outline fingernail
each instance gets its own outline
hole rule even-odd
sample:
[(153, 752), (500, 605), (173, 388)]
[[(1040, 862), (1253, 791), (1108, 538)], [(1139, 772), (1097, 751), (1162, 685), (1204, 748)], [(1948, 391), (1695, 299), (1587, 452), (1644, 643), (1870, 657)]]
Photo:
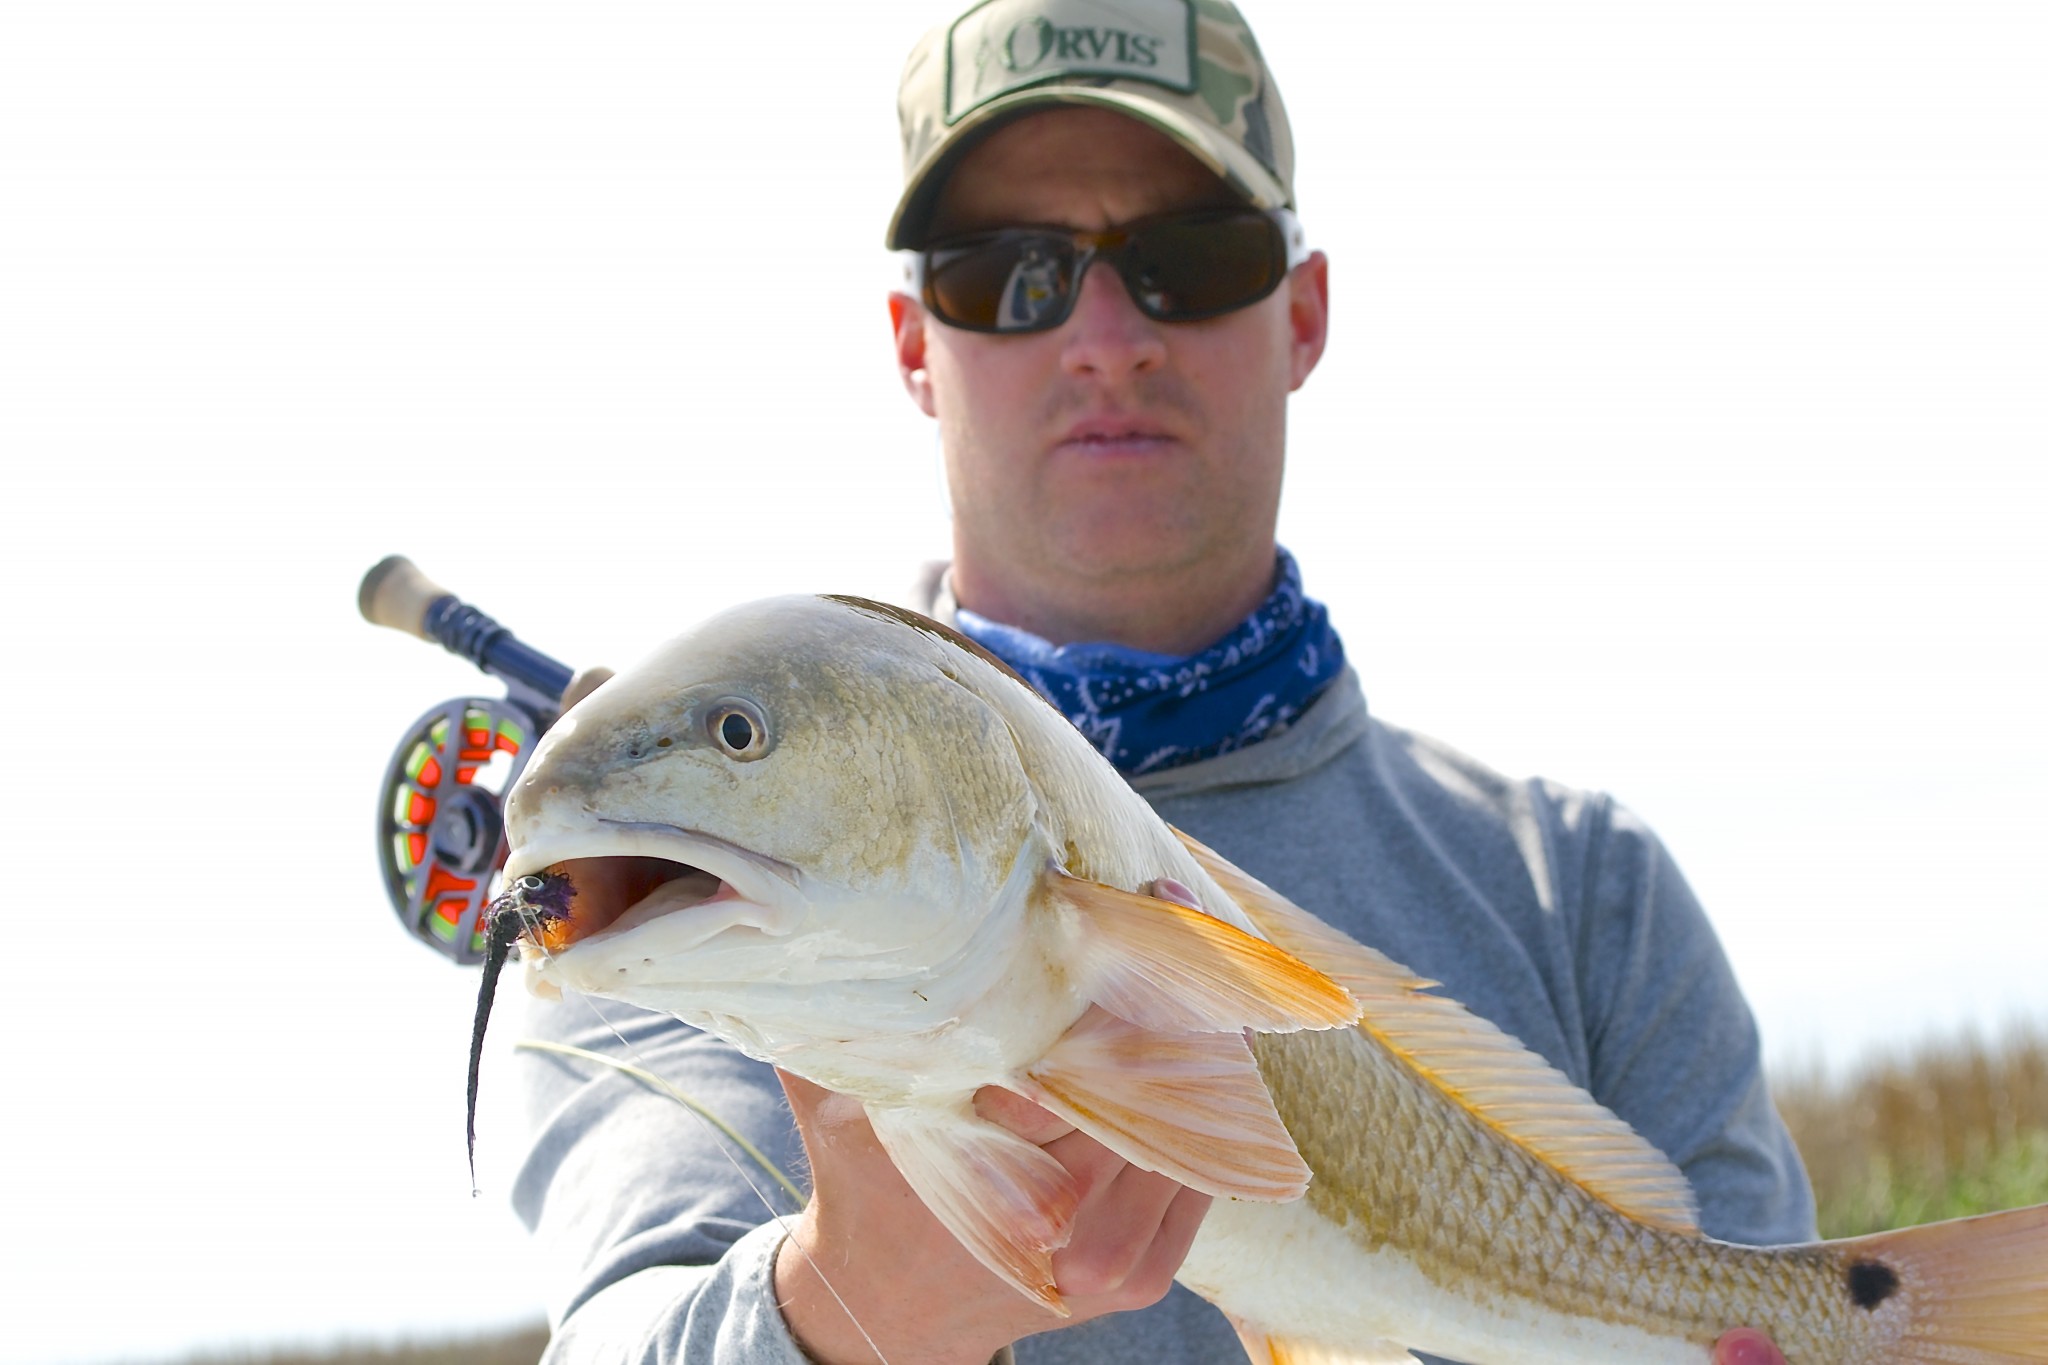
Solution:
[(1717, 1342), (1714, 1358), (1716, 1365), (1777, 1365), (1781, 1358), (1767, 1335), (1755, 1329), (1743, 1328), (1730, 1331)]

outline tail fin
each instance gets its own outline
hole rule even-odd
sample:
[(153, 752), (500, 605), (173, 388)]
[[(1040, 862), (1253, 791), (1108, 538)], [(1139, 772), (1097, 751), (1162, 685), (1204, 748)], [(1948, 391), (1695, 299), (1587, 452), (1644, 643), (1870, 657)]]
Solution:
[(1946, 1365), (2024, 1365), (2048, 1361), (2048, 1204), (1882, 1233), (1829, 1245), (1851, 1255), (1849, 1287), (1859, 1306), (1874, 1311), (1897, 1290), (1908, 1312), (1888, 1358), (1901, 1363), (1942, 1362)]

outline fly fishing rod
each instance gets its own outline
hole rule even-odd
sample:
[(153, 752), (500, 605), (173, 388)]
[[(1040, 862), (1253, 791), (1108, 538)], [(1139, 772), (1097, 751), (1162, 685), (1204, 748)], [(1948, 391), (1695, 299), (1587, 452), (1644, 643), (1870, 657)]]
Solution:
[(406, 931), (460, 965), (480, 964), (490, 947), (485, 913), (506, 858), (502, 804), (540, 737), (558, 716), (574, 670), (526, 644), (494, 619), (435, 583), (405, 557), (393, 554), (371, 568), (362, 581), (357, 602), (364, 619), (441, 645), (507, 685), (504, 697), (461, 696), (431, 707), (404, 733), (386, 769), (377, 800), (377, 849), (387, 895)]

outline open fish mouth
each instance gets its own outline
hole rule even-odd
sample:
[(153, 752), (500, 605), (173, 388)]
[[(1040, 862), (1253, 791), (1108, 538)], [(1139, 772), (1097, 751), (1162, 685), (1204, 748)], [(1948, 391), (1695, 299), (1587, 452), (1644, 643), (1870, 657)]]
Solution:
[(610, 931), (622, 932), (656, 917), (735, 895), (730, 884), (701, 868), (678, 861), (642, 855), (573, 858), (550, 864), (541, 875), (563, 877), (570, 885), (566, 915), (540, 919), (528, 927), (526, 936), (545, 952), (558, 952), (573, 943)]
[(590, 830), (531, 842), (510, 858), (504, 871), (507, 883), (532, 874), (565, 879), (568, 885), (565, 913), (530, 921), (524, 936), (546, 955), (601, 936), (622, 935), (665, 916), (717, 906), (723, 913), (704, 917), (719, 924), (743, 923), (769, 930), (795, 898), (797, 875), (793, 868), (700, 832), (667, 825), (602, 820)]

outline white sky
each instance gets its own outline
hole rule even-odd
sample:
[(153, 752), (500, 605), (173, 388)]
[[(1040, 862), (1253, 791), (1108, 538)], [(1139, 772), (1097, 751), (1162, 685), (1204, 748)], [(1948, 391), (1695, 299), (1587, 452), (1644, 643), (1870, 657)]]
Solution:
[[(6, 457), (7, 824), (15, 913), (0, 1364), (159, 1355), (198, 1344), (446, 1330), (529, 1317), (541, 1300), (510, 1215), (486, 1075), (485, 1198), (470, 1200), (459, 1131), (473, 979), (404, 941), (380, 895), (370, 834), (378, 775), (403, 728), (431, 702), (485, 684), (459, 662), (355, 618), (361, 571), (398, 549), (562, 659), (623, 661), (728, 602), (792, 589), (895, 593), (947, 540), (933, 434), (898, 391), (885, 344), (881, 231), (895, 191), (894, 78), (926, 5), (145, 4), (72, 1), (0, 9), (0, 450)], [(2042, 642), (2048, 506), (2048, 10), (1985, 0), (1341, 6), (1267, 0), (1252, 12), (1295, 117), (1303, 220), (1334, 261), (1335, 337), (1295, 408), (1285, 538), (1337, 618), (1376, 709), (1505, 767), (1614, 791), (1655, 823), (1713, 913), (1777, 1056), (1843, 1059), (1932, 1032), (2048, 1016)]]

